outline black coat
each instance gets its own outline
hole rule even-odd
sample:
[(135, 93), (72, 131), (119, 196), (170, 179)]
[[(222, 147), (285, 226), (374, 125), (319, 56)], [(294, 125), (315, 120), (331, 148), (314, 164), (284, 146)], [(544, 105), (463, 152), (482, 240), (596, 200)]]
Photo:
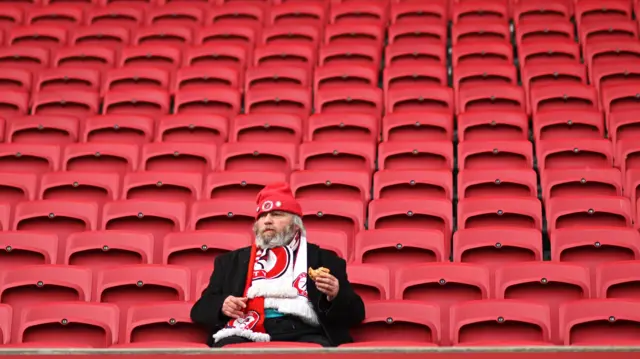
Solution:
[[(365, 309), (361, 297), (355, 293), (347, 278), (346, 269), (346, 262), (331, 251), (322, 249), (315, 245), (308, 242), (308, 267), (314, 268), (323, 267), (330, 269), (330, 273), (338, 279), (340, 284), (339, 293), (333, 301), (328, 302), (325, 295), (319, 291), (312, 280), (307, 280), (307, 287), (308, 297), (318, 315), (322, 327), (334, 346), (354, 342), (349, 333), (349, 328), (363, 322), (365, 315)], [(191, 318), (193, 322), (205, 327), (210, 333), (208, 343), (211, 347), (213, 343), (212, 335), (225, 326), (230, 319), (221, 312), (223, 302), (229, 295), (240, 297), (244, 295), (245, 283), (251, 251), (251, 247), (245, 247), (216, 257), (213, 271), (210, 281), (201, 298), (196, 302), (191, 311)]]

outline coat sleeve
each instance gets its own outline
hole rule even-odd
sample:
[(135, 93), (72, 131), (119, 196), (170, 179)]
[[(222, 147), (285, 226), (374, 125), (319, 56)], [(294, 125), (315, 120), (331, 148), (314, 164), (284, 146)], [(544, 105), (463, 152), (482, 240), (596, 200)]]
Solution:
[(339, 287), (338, 295), (330, 303), (327, 299), (325, 295), (321, 295), (319, 306), (321, 312), (321, 316), (324, 316), (324, 320), (328, 325), (350, 327), (360, 324), (365, 319), (365, 309), (364, 304), (361, 298), (353, 289), (347, 277), (345, 260), (332, 253), (327, 253), (326, 256), (327, 267), (332, 268), (332, 273), (339, 281)]
[(214, 264), (214, 270), (210, 278), (209, 284), (198, 301), (194, 305), (191, 310), (190, 317), (193, 322), (202, 326), (214, 332), (217, 328), (221, 328), (229, 319), (221, 311), (223, 303), (228, 294), (223, 293), (224, 282), (226, 274), (225, 273), (226, 268), (224, 255), (216, 257)]

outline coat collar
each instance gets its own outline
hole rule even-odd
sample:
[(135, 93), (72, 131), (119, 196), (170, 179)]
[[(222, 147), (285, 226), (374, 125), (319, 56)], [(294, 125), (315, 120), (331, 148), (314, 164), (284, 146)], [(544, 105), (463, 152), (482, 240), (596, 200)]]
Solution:
[[(235, 290), (236, 296), (243, 296), (246, 276), (248, 275), (248, 269), (251, 252), (251, 247), (246, 247), (239, 250), (238, 258), (241, 264), (241, 268), (238, 268), (238, 277), (243, 279), (239, 281), (236, 284)], [(316, 245), (311, 243), (307, 243), (307, 265), (312, 268), (316, 268), (319, 267), (319, 247)], [(307, 290), (310, 301), (315, 302), (319, 294), (314, 282), (310, 280), (307, 280)]]

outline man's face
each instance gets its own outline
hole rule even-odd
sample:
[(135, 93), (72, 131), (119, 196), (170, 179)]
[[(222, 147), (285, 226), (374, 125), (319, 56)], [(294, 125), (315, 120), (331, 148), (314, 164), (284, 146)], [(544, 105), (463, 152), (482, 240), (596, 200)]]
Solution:
[(281, 246), (287, 244), (287, 242), (293, 234), (293, 219), (291, 214), (279, 211), (272, 211), (262, 215), (255, 223), (254, 230), (259, 246), (264, 248)]

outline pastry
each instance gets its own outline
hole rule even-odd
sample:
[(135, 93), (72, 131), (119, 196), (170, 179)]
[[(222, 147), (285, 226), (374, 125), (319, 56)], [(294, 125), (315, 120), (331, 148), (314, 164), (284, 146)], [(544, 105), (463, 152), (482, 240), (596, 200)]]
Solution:
[(314, 270), (310, 267), (308, 271), (309, 277), (314, 281), (315, 281), (318, 275), (322, 272), (326, 273), (330, 273), (330, 271), (328, 268), (322, 267), (319, 268)]

